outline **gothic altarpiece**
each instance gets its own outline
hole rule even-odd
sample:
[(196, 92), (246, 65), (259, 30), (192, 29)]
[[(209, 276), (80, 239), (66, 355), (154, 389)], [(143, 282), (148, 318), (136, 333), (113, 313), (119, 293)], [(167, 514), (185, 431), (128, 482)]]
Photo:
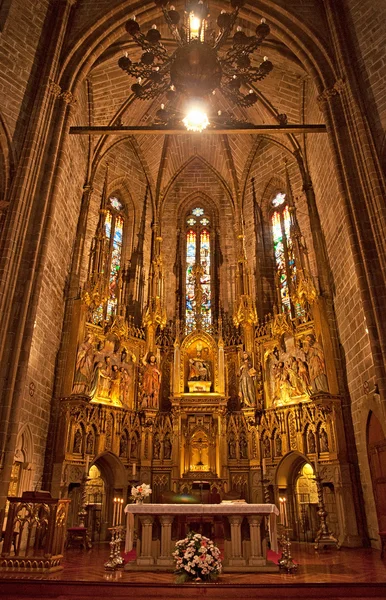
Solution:
[[(126, 497), (133, 481), (149, 482), (153, 490), (152, 502), (161, 502), (172, 493), (191, 493), (196, 481), (209, 483), (209, 500), (224, 498), (245, 498), (248, 502), (278, 501), (279, 495), (287, 495), (290, 521), (295, 536), (302, 516), (295, 486), (304, 487), (305, 476), (298, 484), (291, 471), (318, 460), (326, 491), (333, 494), (338, 536), (341, 542), (354, 543), (357, 532), (351, 490), (350, 470), (347, 461), (342, 413), (329, 329), (323, 299), (319, 296), (310, 276), (293, 206), (287, 249), (290, 245), (297, 265), (296, 273), (289, 273), (286, 305), (278, 282), (278, 303), (272, 314), (258, 321), (251, 286), (251, 280), (241, 234), (236, 286), (237, 301), (232, 318), (220, 311), (217, 320), (208, 325), (201, 312), (203, 270), (192, 268), (193, 284), (190, 308), (195, 314), (195, 327), (185, 328), (183, 317), (167, 324), (165, 315), (164, 278), (160, 236), (153, 230), (153, 246), (147, 307), (141, 323), (130, 314), (130, 268), (118, 270), (111, 275), (111, 246), (106, 245), (105, 225), (106, 197), (102, 201), (100, 222), (92, 246), (88, 278), (81, 298), (78, 342), (73, 345), (73, 378), (67, 394), (61, 401), (61, 414), (55, 461), (56, 484), (65, 498), (80, 481), (91, 463), (105, 471), (106, 508), (101, 520), (111, 521), (112, 497), (118, 491)], [(310, 489), (311, 503), (315, 501), (315, 492)]]

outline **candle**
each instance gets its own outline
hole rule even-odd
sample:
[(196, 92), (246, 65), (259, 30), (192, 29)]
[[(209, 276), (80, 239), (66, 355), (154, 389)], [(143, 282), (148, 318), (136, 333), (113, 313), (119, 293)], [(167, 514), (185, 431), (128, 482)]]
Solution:
[(279, 497), (279, 504), (280, 522), (283, 526), (284, 524), (283, 502), (283, 498), (281, 497)]
[(135, 476), (136, 474), (136, 465), (135, 461), (132, 465), (132, 475)]
[(287, 527), (288, 527), (288, 519), (287, 510), (287, 506), (286, 504), (287, 500), (284, 496), (282, 500), (283, 500), (284, 518), (284, 526)]
[(89, 467), (89, 463), (90, 459), (89, 455), (86, 455), (86, 459), (85, 474), (88, 475)]
[(124, 499), (122, 497), (121, 499), (121, 506), (120, 521), (120, 525), (122, 525), (123, 508)]
[(266, 460), (264, 457), (262, 460), (262, 472), (264, 476), (266, 473)]
[(114, 498), (113, 501), (113, 519), (112, 526), (114, 527), (116, 523), (117, 504), (117, 498)]
[(314, 467), (315, 475), (319, 475), (319, 465), (318, 458), (317, 454), (315, 454), (315, 458)]

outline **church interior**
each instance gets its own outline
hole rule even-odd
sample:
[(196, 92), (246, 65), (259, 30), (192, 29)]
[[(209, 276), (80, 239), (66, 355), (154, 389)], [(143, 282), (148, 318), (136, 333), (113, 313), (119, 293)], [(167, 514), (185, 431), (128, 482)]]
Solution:
[[(0, 0), (0, 534), (0, 581), (41, 569), (19, 558), (43, 541), (39, 523), (53, 519), (66, 538), (63, 573), (76, 574), (78, 560), (102, 577), (118, 500), (125, 506), (130, 500), (132, 486), (145, 483), (151, 486), (150, 503), (162, 505), (188, 499), (205, 504), (236, 502), (277, 505), (300, 566), (295, 578), (308, 582), (300, 564), (312, 559), (327, 569), (336, 553), (369, 573), (369, 582), (386, 582), (386, 565), (380, 556), (386, 541), (386, 259), (385, 167), (386, 163), (386, 27), (384, 2), (375, 0), (142, 0)], [(88, 530), (80, 549), (70, 548), (69, 538), (80, 526)], [(204, 525), (211, 535), (226, 537), (226, 527), (216, 519)], [(329, 559), (314, 550), (321, 536), (328, 546)], [(171, 537), (178, 539), (177, 523)]]

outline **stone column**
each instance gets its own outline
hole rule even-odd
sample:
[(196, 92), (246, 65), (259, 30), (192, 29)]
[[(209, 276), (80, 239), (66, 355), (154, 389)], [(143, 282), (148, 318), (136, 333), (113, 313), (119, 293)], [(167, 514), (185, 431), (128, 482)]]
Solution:
[(174, 561), (171, 555), (172, 554), (171, 545), (171, 534), (172, 524), (174, 519), (174, 515), (160, 515), (159, 518), (161, 526), (161, 552), (160, 556), (157, 560), (157, 565), (166, 566), (173, 566)]
[(138, 566), (152, 566), (154, 563), (154, 558), (152, 555), (152, 529), (154, 518), (150, 515), (143, 515), (139, 516), (142, 528), (141, 539), (140, 556), (138, 556), (136, 561)]
[(249, 566), (263, 566), (267, 563), (263, 555), (263, 552), (261, 540), (261, 531), (260, 527), (263, 517), (255, 515), (250, 515), (252, 516), (248, 516), (248, 520), (250, 531), (250, 556), (248, 562)]
[(231, 551), (228, 563), (229, 567), (236, 566), (245, 566), (246, 562), (242, 555), (241, 532), (241, 524), (243, 520), (243, 516), (239, 515), (229, 515), (228, 518), (230, 524), (231, 532)]

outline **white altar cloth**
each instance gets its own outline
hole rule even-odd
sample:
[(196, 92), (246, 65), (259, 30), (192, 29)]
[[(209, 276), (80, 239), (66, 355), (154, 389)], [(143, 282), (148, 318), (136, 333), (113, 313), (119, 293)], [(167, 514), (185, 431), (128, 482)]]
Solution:
[(146, 503), (144, 504), (127, 504), (124, 511), (127, 515), (127, 526), (125, 552), (129, 552), (133, 546), (133, 541), (134, 515), (182, 515), (240, 515), (245, 516), (252, 515), (269, 516), (269, 529), (271, 549), (275, 552), (278, 552), (277, 535), (276, 518), (279, 514), (278, 508), (273, 504), (223, 503), (225, 504), (156, 504)]

